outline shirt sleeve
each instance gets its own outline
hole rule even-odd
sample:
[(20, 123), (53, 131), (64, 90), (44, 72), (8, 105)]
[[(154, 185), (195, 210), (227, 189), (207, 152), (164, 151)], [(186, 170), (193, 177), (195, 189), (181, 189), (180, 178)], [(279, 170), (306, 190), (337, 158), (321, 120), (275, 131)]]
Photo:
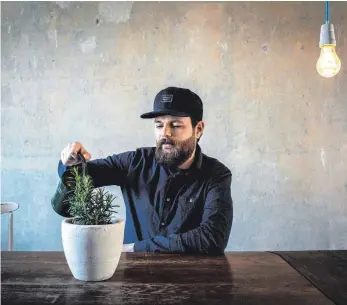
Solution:
[[(87, 172), (92, 178), (95, 187), (99, 187), (112, 185), (116, 185), (121, 186), (126, 184), (130, 166), (132, 161), (134, 157), (135, 152), (132, 151), (119, 154), (115, 154), (106, 158), (102, 158), (93, 160), (87, 162)], [(58, 164), (58, 171), (59, 177), (63, 179), (70, 175), (69, 167), (62, 164), (61, 159)], [(81, 167), (81, 164), (72, 167)]]
[(229, 239), (232, 224), (233, 214), (233, 202), (231, 196), (231, 180), (232, 176), (229, 170), (212, 181), (206, 195), (202, 220), (199, 227), (187, 232), (178, 234), (172, 234), (168, 236), (157, 236), (153, 238), (136, 242), (134, 246), (134, 252), (160, 252), (183, 253), (223, 254)]

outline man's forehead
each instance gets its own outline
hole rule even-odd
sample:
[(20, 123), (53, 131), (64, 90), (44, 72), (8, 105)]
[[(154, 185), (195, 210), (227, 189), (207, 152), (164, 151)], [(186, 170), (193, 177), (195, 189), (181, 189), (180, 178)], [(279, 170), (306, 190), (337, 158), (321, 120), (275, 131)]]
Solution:
[(155, 122), (170, 122), (174, 121), (183, 122), (188, 122), (190, 118), (189, 116), (185, 117), (176, 116), (170, 115), (162, 115), (164, 116), (159, 116), (155, 118)]

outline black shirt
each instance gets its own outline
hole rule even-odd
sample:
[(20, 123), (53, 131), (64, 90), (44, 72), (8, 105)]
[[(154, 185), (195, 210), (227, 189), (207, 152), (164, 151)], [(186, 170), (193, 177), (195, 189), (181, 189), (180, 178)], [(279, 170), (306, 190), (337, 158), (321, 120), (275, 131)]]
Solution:
[[(158, 164), (155, 159), (155, 147), (147, 148), (140, 148), (136, 150), (89, 161), (87, 165), (88, 174), (92, 177), (95, 187), (114, 185), (120, 185), (126, 207), (126, 220), (124, 238), (124, 244), (135, 243), (134, 252), (161, 252), (218, 254), (223, 253), (227, 245), (231, 229), (233, 216), (233, 204), (231, 196), (231, 183), (232, 175), (229, 169), (216, 159), (205, 156), (197, 144), (195, 160), (189, 170), (170, 169)], [(58, 171), (61, 178), (67, 168), (60, 161)]]

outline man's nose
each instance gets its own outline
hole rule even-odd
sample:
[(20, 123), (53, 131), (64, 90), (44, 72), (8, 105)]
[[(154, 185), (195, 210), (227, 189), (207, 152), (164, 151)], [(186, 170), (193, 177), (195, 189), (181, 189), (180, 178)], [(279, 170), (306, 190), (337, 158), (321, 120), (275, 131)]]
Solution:
[(164, 126), (162, 130), (162, 136), (165, 137), (171, 137), (171, 128), (168, 126)]

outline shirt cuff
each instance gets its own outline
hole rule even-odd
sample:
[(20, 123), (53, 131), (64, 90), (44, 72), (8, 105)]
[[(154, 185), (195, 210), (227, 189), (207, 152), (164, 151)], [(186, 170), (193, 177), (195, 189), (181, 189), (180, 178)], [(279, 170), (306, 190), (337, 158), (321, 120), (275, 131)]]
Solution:
[(68, 167), (64, 165), (63, 164), (61, 160), (59, 160), (58, 167), (58, 174), (60, 178), (62, 178), (63, 174), (67, 171)]
[(148, 244), (146, 240), (141, 240), (143, 241), (138, 241), (134, 243), (134, 252), (149, 252), (148, 249)]

